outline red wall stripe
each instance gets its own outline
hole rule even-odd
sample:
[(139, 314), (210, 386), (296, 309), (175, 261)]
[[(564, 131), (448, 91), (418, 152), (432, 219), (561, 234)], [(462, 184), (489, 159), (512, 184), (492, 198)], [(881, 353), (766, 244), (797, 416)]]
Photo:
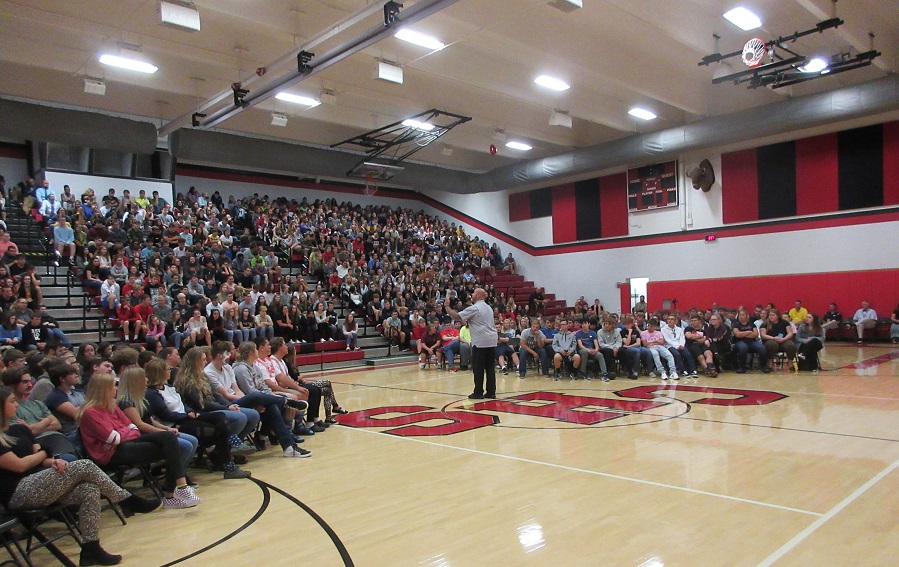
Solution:
[(693, 307), (708, 308), (713, 301), (720, 305), (735, 308), (742, 305), (751, 310), (757, 304), (773, 303), (781, 310), (792, 308), (795, 300), (799, 298), (810, 312), (823, 315), (832, 301), (837, 303), (844, 317), (851, 317), (859, 307), (862, 300), (869, 300), (879, 317), (889, 317), (895, 304), (895, 290), (899, 288), (899, 269), (806, 274), (781, 274), (768, 276), (649, 282), (647, 296), (648, 307), (653, 310), (661, 308), (663, 300), (678, 299), (677, 308), (683, 310)]
[(600, 186), (600, 203), (602, 238), (622, 236), (628, 236), (627, 176), (624, 172), (599, 178)]
[(837, 133), (796, 140), (796, 215), (808, 215), (839, 211), (838, 160)]
[(521, 193), (509, 194), (509, 221), (513, 222), (531, 219), (530, 202), (530, 196), (529, 192), (519, 192)]
[[(16, 159), (28, 159), (28, 146), (24, 145), (7, 143), (0, 143), (0, 157)], [(11, 182), (7, 179), (7, 183)]]
[(758, 162), (756, 149), (722, 154), (722, 169), (721, 173), (723, 217), (724, 224), (729, 224), (757, 220), (759, 216), (758, 203)]
[(883, 176), (884, 190), (884, 205), (894, 205), (899, 204), (899, 121), (894, 121), (883, 125), (884, 146), (883, 161), (884, 172)]
[(553, 187), (552, 192), (553, 203), (552, 207), (553, 243), (561, 243), (572, 242), (576, 240), (576, 205), (574, 183)]

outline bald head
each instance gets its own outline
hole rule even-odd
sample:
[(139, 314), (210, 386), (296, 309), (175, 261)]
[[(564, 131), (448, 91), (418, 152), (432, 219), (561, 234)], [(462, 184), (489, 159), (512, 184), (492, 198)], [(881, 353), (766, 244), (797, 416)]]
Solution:
[(487, 296), (486, 291), (482, 288), (476, 288), (472, 294), (472, 298), (474, 302), (485, 300)]

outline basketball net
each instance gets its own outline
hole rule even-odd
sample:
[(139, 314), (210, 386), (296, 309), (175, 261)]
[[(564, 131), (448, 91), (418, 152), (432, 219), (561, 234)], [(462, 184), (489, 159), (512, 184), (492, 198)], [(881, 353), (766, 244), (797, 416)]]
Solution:
[(378, 186), (374, 178), (373, 174), (366, 174), (366, 182), (363, 190), (363, 194), (371, 196), (377, 194)]

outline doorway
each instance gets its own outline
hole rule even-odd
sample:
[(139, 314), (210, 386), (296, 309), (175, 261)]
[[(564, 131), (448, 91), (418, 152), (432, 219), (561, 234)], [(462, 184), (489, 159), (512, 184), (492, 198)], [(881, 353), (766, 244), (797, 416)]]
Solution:
[(649, 300), (647, 292), (649, 280), (648, 277), (629, 278), (630, 290), (630, 305), (632, 312), (634, 307), (640, 300), (641, 295), (646, 298), (647, 304)]

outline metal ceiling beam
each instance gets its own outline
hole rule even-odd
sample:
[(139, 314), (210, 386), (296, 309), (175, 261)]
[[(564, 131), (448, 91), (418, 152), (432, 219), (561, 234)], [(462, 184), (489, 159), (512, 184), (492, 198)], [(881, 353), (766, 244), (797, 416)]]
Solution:
[[(286, 65), (294, 65), (298, 55), (301, 51), (311, 51), (327, 40), (355, 25), (374, 14), (382, 12), (382, 7), (378, 4), (372, 4), (361, 9), (315, 36), (300, 48), (292, 50), (273, 62), (263, 67), (266, 71), (280, 68)], [(183, 126), (190, 124), (193, 114), (202, 114), (233, 96), (233, 90), (229, 87), (203, 102), (193, 111), (180, 116), (170, 121), (158, 128), (158, 136), (166, 136)], [(260, 80), (265, 75), (253, 75), (241, 83), (244, 88), (248, 87)]]
[(267, 84), (256, 91), (247, 93), (242, 99), (241, 104), (225, 108), (199, 121), (199, 125), (205, 129), (211, 128), (248, 109), (266, 100), (277, 92), (298, 83), (393, 34), (401, 28), (415, 23), (453, 4), (459, 0), (422, 0), (398, 14), (393, 22), (376, 26), (325, 53), (315, 58), (304, 68), (298, 68)]

